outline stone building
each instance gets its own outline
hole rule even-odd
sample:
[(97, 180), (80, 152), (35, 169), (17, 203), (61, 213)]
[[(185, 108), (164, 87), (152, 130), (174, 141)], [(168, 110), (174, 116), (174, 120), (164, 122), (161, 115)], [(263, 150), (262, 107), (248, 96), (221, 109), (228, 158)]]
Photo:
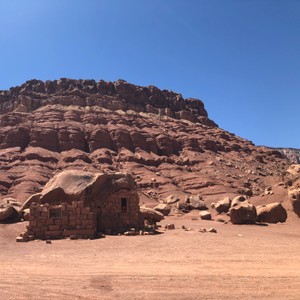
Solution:
[(123, 232), (133, 227), (140, 230), (143, 226), (144, 221), (139, 208), (139, 198), (136, 189), (136, 185), (134, 180), (131, 175), (122, 173), (92, 173), (74, 170), (69, 170), (60, 173), (48, 182), (41, 193), (31, 196), (24, 205), (23, 209), (29, 208), (29, 224), (27, 228), (27, 234), (33, 239), (61, 238), (64, 237), (76, 236), (82, 238), (94, 237), (99, 232), (110, 234)]

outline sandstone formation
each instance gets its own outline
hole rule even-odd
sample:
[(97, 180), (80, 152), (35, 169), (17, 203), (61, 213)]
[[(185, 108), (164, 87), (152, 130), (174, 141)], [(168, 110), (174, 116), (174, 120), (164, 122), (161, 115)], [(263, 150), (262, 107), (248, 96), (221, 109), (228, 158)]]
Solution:
[(141, 203), (153, 207), (164, 201), (168, 204), (179, 202), (191, 209), (204, 203), (192, 200), (190, 204), (183, 202), (187, 195), (200, 195), (205, 201), (205, 206), (222, 199), (227, 196), (233, 197), (242, 192), (247, 194), (251, 192), (253, 197), (261, 195), (269, 184), (271, 178), (274, 183), (283, 181), (289, 163), (281, 153), (274, 149), (256, 146), (252, 143), (220, 128), (209, 118), (202, 101), (190, 98), (185, 99), (179, 94), (171, 91), (161, 90), (153, 86), (143, 87), (130, 84), (122, 80), (111, 82), (88, 80), (64, 79), (49, 81), (32, 80), (6, 91), (0, 91), (0, 198), (12, 197), (23, 203), (31, 196), (38, 198), (43, 186), (54, 176), (62, 170), (76, 170), (94, 172), (127, 172), (133, 174), (136, 182)]

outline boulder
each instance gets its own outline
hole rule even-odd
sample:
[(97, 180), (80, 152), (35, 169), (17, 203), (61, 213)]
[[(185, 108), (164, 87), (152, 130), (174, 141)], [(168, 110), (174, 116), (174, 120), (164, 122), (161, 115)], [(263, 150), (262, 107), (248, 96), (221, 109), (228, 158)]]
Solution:
[(245, 200), (245, 201), (236, 202), (235, 205), (230, 208), (229, 213), (230, 219), (233, 224), (248, 224), (255, 223), (257, 219), (257, 215), (255, 206), (250, 203), (250, 202)]
[(142, 217), (146, 220), (151, 223), (154, 223), (159, 222), (164, 219), (164, 215), (161, 213), (153, 209), (146, 207), (142, 207), (144, 206), (140, 207), (140, 211), (142, 215)]
[(182, 212), (184, 213), (188, 213), (190, 211), (190, 207), (188, 203), (182, 202), (177, 202), (176, 204), (176, 208)]
[[(126, 189), (136, 191), (136, 184), (131, 174), (118, 172), (112, 173), (97, 173), (78, 170), (66, 170), (57, 174), (51, 179), (48, 182), (40, 193), (32, 195), (28, 199), (23, 205), (22, 209), (29, 208), (32, 202), (37, 202), (41, 204), (46, 203), (52, 204), (71, 203), (74, 201), (79, 201), (85, 198), (88, 191), (91, 191), (89, 197), (91, 199), (98, 199), (100, 194), (102, 197), (118, 191), (122, 189)], [(135, 191), (133, 196), (137, 197), (137, 193)]]
[(270, 204), (256, 207), (258, 221), (262, 222), (271, 223), (285, 222), (287, 218), (287, 212), (285, 208), (279, 202), (275, 202)]
[(199, 213), (199, 217), (204, 220), (211, 220), (211, 213), (207, 210), (205, 211), (200, 211)]
[(19, 211), (21, 204), (16, 201), (15, 199), (11, 198), (6, 198), (0, 201), (0, 222), (4, 222), (9, 221), (7, 222), (13, 221), (17, 221), (19, 218)]
[(171, 209), (170, 205), (166, 204), (159, 204), (158, 206), (154, 207), (154, 211), (155, 210), (161, 213), (165, 216), (169, 215), (171, 211)]
[(299, 187), (297, 188), (290, 189), (288, 195), (289, 195), (289, 199), (292, 205), (294, 213), (295, 212), (300, 218), (300, 189)]
[(228, 197), (227, 197), (222, 200), (221, 200), (214, 204), (214, 206), (215, 210), (219, 213), (227, 213), (229, 210), (231, 206), (231, 199)]
[(180, 200), (177, 194), (172, 194), (168, 196), (164, 201), (166, 204), (173, 204), (179, 201)]
[(205, 203), (200, 195), (190, 195), (186, 197), (185, 203), (188, 204), (188, 209), (190, 210), (194, 209), (203, 210), (207, 210), (207, 205), (206, 207)]

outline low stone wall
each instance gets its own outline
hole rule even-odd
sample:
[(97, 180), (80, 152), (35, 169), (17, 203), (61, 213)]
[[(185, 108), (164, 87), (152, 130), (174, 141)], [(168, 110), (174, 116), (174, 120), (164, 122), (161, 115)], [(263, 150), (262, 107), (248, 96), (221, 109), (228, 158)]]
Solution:
[(89, 207), (84, 207), (83, 201), (75, 201), (70, 204), (53, 205), (32, 203), (30, 207), (29, 224), (27, 227), (27, 232), (30, 237), (36, 239), (54, 239), (70, 237), (83, 238), (93, 238), (96, 233), (96, 217)]

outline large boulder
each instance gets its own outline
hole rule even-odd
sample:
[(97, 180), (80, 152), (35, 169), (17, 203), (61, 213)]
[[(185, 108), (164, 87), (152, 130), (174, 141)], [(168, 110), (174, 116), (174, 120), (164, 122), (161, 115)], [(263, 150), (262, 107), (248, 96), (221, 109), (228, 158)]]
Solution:
[(52, 204), (71, 203), (74, 201), (79, 201), (85, 198), (86, 193), (90, 192), (89, 199), (97, 199), (100, 197), (107, 197), (120, 190), (125, 189), (135, 191), (137, 197), (135, 180), (133, 178), (130, 174), (118, 172), (112, 173), (95, 173), (77, 170), (67, 170), (57, 174), (48, 182), (40, 193), (30, 196), (21, 209), (29, 208), (31, 203), (36, 202), (41, 204), (46, 203)]
[(185, 203), (188, 204), (188, 209), (190, 210), (194, 209), (203, 210), (207, 210), (207, 207), (204, 201), (201, 196), (202, 195), (190, 195), (186, 197)]
[(155, 208), (154, 206), (154, 210), (155, 210), (161, 213), (165, 216), (169, 215), (171, 211), (171, 206), (167, 204), (161, 204), (157, 205)]
[(222, 200), (221, 200), (214, 204), (214, 206), (215, 210), (219, 213), (227, 213), (229, 210), (231, 206), (231, 199), (228, 197), (227, 197)]
[(293, 209), (293, 210), (300, 218), (300, 188), (289, 189), (289, 199), (291, 202)]
[(262, 222), (271, 223), (285, 222), (287, 218), (287, 212), (285, 208), (279, 202), (275, 202), (270, 204), (256, 207), (258, 221)]
[(208, 210), (204, 210), (206, 211), (200, 211), (199, 214), (200, 219), (205, 220), (210, 220), (212, 219), (211, 214)]
[(15, 199), (11, 198), (6, 198), (0, 201), (0, 222), (4, 222), (17, 221), (19, 218), (19, 212), (21, 204), (16, 201)]
[(230, 219), (233, 224), (248, 224), (255, 223), (257, 220), (257, 215), (255, 206), (250, 203), (250, 202), (246, 200), (237, 202), (237, 198), (234, 205), (230, 208), (229, 213)]
[(158, 211), (147, 207), (142, 206), (141, 208), (140, 206), (140, 211), (144, 219), (153, 224), (154, 223), (159, 222), (164, 219), (164, 215)]

